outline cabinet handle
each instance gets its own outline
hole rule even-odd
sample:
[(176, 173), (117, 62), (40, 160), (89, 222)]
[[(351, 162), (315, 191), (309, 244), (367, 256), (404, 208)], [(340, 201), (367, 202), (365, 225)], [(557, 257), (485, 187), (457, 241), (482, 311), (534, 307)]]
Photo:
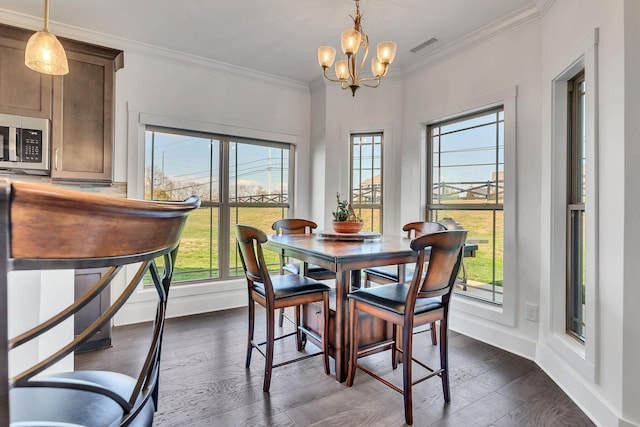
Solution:
[(54, 161), (54, 165), (56, 172), (58, 169), (58, 159), (59, 149), (57, 148), (55, 150)]

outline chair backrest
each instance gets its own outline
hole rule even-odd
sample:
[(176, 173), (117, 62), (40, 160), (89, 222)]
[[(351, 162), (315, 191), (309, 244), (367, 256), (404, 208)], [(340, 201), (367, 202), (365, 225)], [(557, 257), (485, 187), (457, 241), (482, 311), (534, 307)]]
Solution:
[[(412, 294), (419, 298), (441, 296), (449, 294), (455, 282), (463, 255), (462, 248), (466, 238), (467, 230), (445, 230), (421, 236), (413, 240), (410, 245), (412, 249), (419, 252), (418, 260), (416, 264), (417, 273), (415, 273), (412, 281), (410, 295)], [(428, 255), (429, 261), (426, 266), (426, 273), (422, 276), (422, 271), (424, 267), (424, 260)]]
[(438, 222), (445, 226), (447, 230), (463, 230), (464, 228), (461, 224), (454, 219), (450, 217), (449, 217), (439, 220)]
[(317, 224), (314, 222), (309, 220), (296, 218), (288, 218), (275, 221), (272, 225), (272, 229), (275, 231), (276, 235), (285, 234), (311, 234), (313, 230), (317, 228)]
[(267, 266), (265, 262), (261, 245), (267, 241), (267, 237), (265, 233), (254, 227), (241, 224), (236, 224), (236, 237), (241, 259), (249, 285), (253, 282), (263, 283), (265, 286), (265, 291), (268, 295), (272, 291), (270, 279)]
[[(80, 389), (104, 395), (116, 401), (122, 408), (125, 422), (152, 399), (156, 404), (161, 341), (168, 293), (179, 242), (188, 214), (201, 204), (196, 196), (181, 202), (156, 202), (125, 199), (0, 179), (0, 341), (3, 347), (0, 351), (0, 425), (9, 425), (9, 390), (20, 387), (49, 386), (35, 377), (78, 349), (111, 320), (136, 289), (147, 272), (158, 295), (158, 302), (150, 346), (131, 396), (117, 397), (115, 392), (104, 387), (71, 385), (56, 382), (54, 387)], [(9, 337), (7, 327), (7, 289), (9, 271), (69, 269), (105, 268), (106, 272), (93, 286), (66, 308), (33, 328), (15, 337)], [(136, 265), (137, 271), (119, 294), (108, 299), (113, 302), (87, 329), (63, 342), (46, 357), (24, 371), (9, 377), (9, 352), (39, 337), (62, 323), (88, 304), (99, 298), (118, 273), (127, 264)], [(156, 266), (155, 260), (158, 256), (163, 258), (162, 270)]]
[(439, 231), (447, 230), (446, 226), (438, 222), (419, 221), (415, 222), (408, 223), (403, 226), (403, 231), (407, 231), (407, 237), (411, 239), (427, 234), (430, 234)]

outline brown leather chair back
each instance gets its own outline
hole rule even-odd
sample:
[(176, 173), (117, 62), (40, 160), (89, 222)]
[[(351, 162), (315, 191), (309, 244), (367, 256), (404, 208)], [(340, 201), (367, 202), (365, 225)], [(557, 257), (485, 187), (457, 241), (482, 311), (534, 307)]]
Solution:
[(403, 231), (407, 231), (407, 237), (412, 239), (426, 234), (430, 234), (438, 231), (442, 231), (447, 229), (444, 225), (438, 222), (420, 221), (418, 222), (414, 222), (408, 223), (403, 226)]
[(272, 228), (276, 233), (277, 235), (284, 234), (309, 234), (313, 232), (313, 230), (317, 228), (317, 224), (314, 222), (309, 220), (296, 218), (289, 218), (276, 221), (272, 224)]
[(455, 282), (463, 255), (462, 247), (465, 241), (467, 232), (463, 230), (448, 230), (433, 233), (418, 237), (411, 242), (411, 248), (420, 252), (416, 268), (423, 269), (423, 261), (426, 256), (426, 251), (429, 250), (429, 261), (426, 266), (427, 270), (422, 281), (420, 272), (414, 275), (414, 280), (411, 285), (413, 293), (417, 292), (419, 298), (441, 296), (449, 293)]

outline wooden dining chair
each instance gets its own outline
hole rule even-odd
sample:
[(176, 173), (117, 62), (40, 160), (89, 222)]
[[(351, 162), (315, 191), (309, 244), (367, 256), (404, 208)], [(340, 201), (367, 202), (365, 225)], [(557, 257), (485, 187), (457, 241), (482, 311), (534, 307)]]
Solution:
[[(279, 253), (280, 258), (281, 274), (291, 273), (292, 274), (302, 274), (316, 280), (324, 280), (335, 279), (335, 273), (328, 269), (315, 265), (311, 265), (292, 260), (287, 257), (283, 253)], [(291, 234), (312, 234), (317, 227), (316, 223), (307, 219), (293, 218), (288, 218), (275, 221), (271, 226), (276, 235)], [(282, 327), (284, 318), (284, 309), (281, 309), (279, 319), (279, 326)]]
[[(465, 228), (461, 224), (454, 219), (450, 217), (446, 217), (439, 220), (438, 222), (444, 225), (447, 229), (452, 230), (462, 230)], [(458, 279), (458, 284), (461, 285), (463, 290), (467, 291), (467, 272), (465, 262), (463, 257), (460, 268), (460, 273)]]
[[(330, 374), (328, 341), (329, 337), (329, 292), (331, 288), (325, 284), (300, 274), (293, 274), (270, 276), (263, 254), (262, 245), (267, 241), (267, 237), (260, 229), (246, 225), (236, 224), (236, 234), (240, 256), (247, 280), (248, 292), (248, 331), (246, 368), (250, 367), (252, 352), (254, 348), (265, 357), (265, 372), (263, 386), (263, 392), (269, 392), (272, 372), (274, 368), (322, 354), (326, 374)], [(312, 337), (321, 344), (321, 350), (317, 352), (274, 364), (274, 346), (276, 341), (293, 335), (296, 336), (297, 347), (300, 352), (303, 348), (302, 333)], [(323, 327), (320, 335), (302, 326), (300, 305), (314, 302), (322, 302)], [(275, 337), (275, 311), (287, 307), (295, 307), (295, 317), (296, 331)], [(255, 308), (256, 302), (266, 309), (266, 341), (259, 343), (254, 342)], [(261, 349), (266, 346), (265, 352)]]
[[(182, 202), (153, 202), (110, 197), (0, 179), (0, 338), (3, 348), (0, 352), (0, 425), (10, 426), (151, 426), (158, 403), (158, 389), (161, 343), (168, 295), (181, 234), (189, 213), (201, 204), (196, 196)], [(114, 317), (144, 279), (146, 287), (157, 294), (157, 303), (145, 357), (138, 365), (138, 375), (134, 377), (118, 372), (93, 370), (61, 372), (59, 362), (79, 348)], [(10, 336), (7, 328), (8, 286), (16, 293), (29, 284), (20, 274), (9, 277), (10, 273), (29, 270), (41, 270), (41, 277), (51, 270), (71, 270), (102, 267), (106, 271), (96, 283), (65, 308), (15, 336)], [(101, 297), (113, 302), (96, 320), (74, 337), (72, 331), (65, 329), (75, 314), (84, 307), (97, 301), (103, 293), (121, 287), (109, 286), (116, 277), (121, 277), (122, 292)], [(38, 348), (32, 358), (40, 357), (34, 364), (23, 369), (8, 362), (31, 352)], [(29, 302), (42, 305), (40, 313), (53, 310), (47, 300)], [(69, 335), (68, 341), (52, 342), (49, 332), (63, 337)], [(36, 354), (49, 346), (54, 346), (50, 353), (43, 355)], [(13, 312), (20, 312), (21, 308), (13, 305)], [(67, 285), (74, 290), (72, 282)]]
[[(447, 338), (449, 305), (453, 286), (456, 280), (463, 254), (462, 249), (466, 235), (465, 230), (447, 230), (424, 235), (412, 240), (411, 248), (419, 253), (411, 283), (393, 283), (359, 290), (348, 294), (351, 338), (347, 386), (353, 386), (356, 368), (365, 372), (400, 393), (404, 396), (405, 420), (407, 424), (413, 424), (412, 397), (412, 386), (436, 375), (441, 378), (445, 403), (450, 401), (450, 393), (448, 359), (448, 343)], [(436, 369), (432, 368), (413, 356), (412, 349), (414, 327), (440, 320), (440, 368)], [(393, 335), (391, 340), (380, 343), (374, 348), (369, 347), (362, 349), (358, 349), (358, 322), (359, 312), (393, 323)], [(402, 352), (403, 388), (399, 387), (375, 373), (370, 369), (358, 363), (358, 358), (383, 350), (391, 350), (393, 368), (397, 367), (396, 352)], [(412, 377), (412, 365), (413, 360), (430, 372), (425, 376), (415, 381)], [(427, 255), (430, 261), (426, 264), (426, 273), (422, 275)], [(399, 327), (403, 333), (400, 338), (398, 331)]]
[[(383, 266), (366, 268), (363, 270), (365, 287), (369, 287), (371, 282), (382, 284), (393, 283), (398, 282), (398, 269), (396, 265), (390, 266)], [(405, 224), (402, 229), (406, 234), (407, 238), (413, 239), (422, 235), (433, 233), (433, 232), (447, 230), (446, 226), (438, 222), (419, 221)], [(413, 264), (407, 264), (405, 267), (405, 276), (408, 282), (413, 274)]]
[[(367, 268), (363, 270), (365, 287), (369, 287), (371, 282), (382, 284), (394, 283), (399, 281), (398, 272), (398, 266), (383, 266)], [(438, 222), (419, 221), (408, 223), (403, 226), (403, 231), (407, 232), (407, 238), (411, 239), (434, 232), (446, 230), (446, 226)], [(414, 264), (407, 264), (405, 267), (405, 282), (410, 281), (414, 271)], [(436, 325), (435, 322), (430, 325), (431, 340), (433, 345), (437, 345), (437, 338)]]

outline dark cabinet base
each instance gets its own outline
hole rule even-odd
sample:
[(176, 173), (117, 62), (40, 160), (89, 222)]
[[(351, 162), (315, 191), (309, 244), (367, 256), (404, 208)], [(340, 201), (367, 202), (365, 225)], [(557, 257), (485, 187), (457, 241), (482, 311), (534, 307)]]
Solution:
[[(392, 325), (387, 322), (364, 313), (360, 313), (358, 321), (358, 347), (362, 349), (392, 338)], [(302, 323), (304, 327), (320, 334), (322, 326), (322, 315), (320, 303), (304, 304), (302, 311)], [(334, 357), (335, 343), (335, 295), (332, 291), (330, 298), (329, 343), (331, 356)], [(307, 338), (319, 347), (320, 343), (316, 342), (311, 336)], [(349, 346), (348, 340), (344, 345)]]
[[(101, 315), (110, 306), (110, 287), (108, 286), (100, 295), (91, 301), (74, 315), (74, 332), (76, 335), (83, 331)], [(100, 268), (75, 270), (75, 299), (76, 299), (90, 289), (102, 276), (106, 270)], [(92, 337), (79, 348), (76, 352), (83, 352), (112, 346), (111, 345), (111, 323), (108, 322)]]

